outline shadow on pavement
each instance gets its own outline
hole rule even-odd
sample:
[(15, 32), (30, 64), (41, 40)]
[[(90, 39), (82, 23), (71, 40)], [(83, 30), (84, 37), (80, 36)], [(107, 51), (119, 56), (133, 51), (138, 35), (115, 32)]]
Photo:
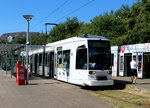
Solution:
[(129, 81), (115, 80), (114, 81), (114, 85), (110, 86), (100, 86), (96, 87), (98, 86), (90, 87), (80, 87), (83, 89), (96, 91), (99, 90), (120, 90), (125, 89), (127, 84), (131, 84), (131, 82)]
[(40, 75), (34, 74), (33, 74), (29, 76), (29, 79), (31, 80), (35, 80), (48, 79), (52, 79), (54, 78), (45, 77)]
[(53, 82), (55, 83), (31, 83), (28, 85), (46, 85), (57, 84), (61, 84), (57, 82)]

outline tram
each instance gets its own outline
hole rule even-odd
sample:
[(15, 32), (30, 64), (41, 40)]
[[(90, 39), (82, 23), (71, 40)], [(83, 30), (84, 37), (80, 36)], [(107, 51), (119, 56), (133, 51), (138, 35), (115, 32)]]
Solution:
[(39, 49), (33, 50), (29, 52), (30, 58), (30, 67), (32, 72), (36, 74), (44, 76), (44, 77), (55, 78), (55, 79), (70, 83), (83, 86), (104, 86), (113, 85), (112, 73), (111, 68), (111, 57), (110, 42), (106, 37), (93, 35), (86, 34), (66, 39), (51, 43), (48, 44)]

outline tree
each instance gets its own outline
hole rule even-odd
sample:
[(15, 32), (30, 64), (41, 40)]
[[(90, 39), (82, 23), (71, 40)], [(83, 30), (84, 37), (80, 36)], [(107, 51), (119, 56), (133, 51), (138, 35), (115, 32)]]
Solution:
[(133, 5), (130, 9), (128, 9), (122, 13), (124, 26), (125, 26), (125, 30), (124, 34), (119, 36), (119, 37), (114, 40), (112, 40), (112, 42), (113, 46), (116, 42), (119, 45), (125, 44), (129, 44), (142, 43), (150, 42), (149, 34), (150, 32), (150, 2), (148, 0), (144, 0), (142, 1), (138, 1), (135, 3)]
[(94, 34), (99, 35), (105, 36), (111, 40), (112, 40), (119, 37), (120, 36), (124, 34), (125, 30), (125, 29), (122, 18), (121, 14), (117, 14), (119, 13), (115, 14), (112, 10), (110, 13), (106, 13), (103, 15), (101, 15), (96, 17), (92, 20), (91, 21), (92, 26), (94, 31)]
[(32, 44), (35, 45), (45, 45), (47, 43), (47, 39), (46, 34), (42, 33), (40, 33), (36, 36), (33, 36), (32, 39)]
[(148, 42), (150, 41), (149, 37), (150, 29), (149, 31), (150, 23), (150, 10), (149, 12), (150, 6), (150, 2), (146, 1), (148, 0), (144, 0), (141, 2), (142, 1), (138, 1), (131, 7), (131, 11), (130, 12), (125, 20), (127, 33), (126, 32), (127, 43), (128, 44), (143, 43)]
[(89, 23), (80, 22), (80, 28), (77, 35), (88, 34), (94, 34), (93, 27), (92, 29), (92, 25), (93, 24)]
[(78, 17), (73, 17), (72, 19), (68, 18), (67, 18), (65, 22), (61, 23), (57, 26), (53, 28), (50, 32), (50, 38), (51, 42), (61, 40), (67, 38), (72, 37), (78, 34), (78, 32), (80, 29), (80, 24), (77, 18)]
[(9, 43), (11, 44), (26, 44), (26, 38), (24, 37), (20, 37), (18, 38), (17, 38), (13, 41)]
[(0, 39), (0, 44), (5, 44), (7, 42), (2, 39)]
[(136, 20), (135, 26), (136, 27), (134, 27), (132, 32), (133, 32), (131, 36), (134, 37), (135, 37), (139, 40), (135, 40), (135, 42), (140, 43), (150, 42), (150, 34), (149, 36), (150, 32), (150, 2), (149, 2), (145, 0), (140, 4), (140, 8), (138, 16), (137, 15), (135, 22)]

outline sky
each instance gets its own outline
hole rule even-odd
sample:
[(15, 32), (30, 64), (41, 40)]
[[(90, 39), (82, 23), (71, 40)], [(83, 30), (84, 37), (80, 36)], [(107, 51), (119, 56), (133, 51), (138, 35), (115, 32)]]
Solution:
[[(135, 0), (1, 0), (0, 5), (0, 36), (4, 33), (22, 32), (26, 32), (27, 28), (27, 22), (23, 17), (23, 15), (32, 15), (34, 16), (32, 20), (30, 20), (30, 31), (33, 32), (45, 32), (45, 23), (54, 23), (58, 24), (62, 22), (66, 21), (66, 18), (71, 17), (69, 18), (77, 17), (79, 21), (88, 22), (95, 17), (105, 13), (106, 12), (110, 12), (110, 10), (116, 11), (118, 9), (123, 5), (133, 6), (131, 5), (137, 1)], [(49, 25), (48, 30), (55, 26), (53, 25)]]

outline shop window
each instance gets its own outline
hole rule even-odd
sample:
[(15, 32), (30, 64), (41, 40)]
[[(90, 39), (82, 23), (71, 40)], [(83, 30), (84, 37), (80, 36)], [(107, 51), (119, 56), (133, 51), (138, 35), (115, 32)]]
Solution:
[(111, 54), (111, 66), (114, 66), (114, 54)]
[(120, 59), (120, 70), (123, 70), (123, 66), (124, 64), (123, 60), (123, 56), (121, 56)]

